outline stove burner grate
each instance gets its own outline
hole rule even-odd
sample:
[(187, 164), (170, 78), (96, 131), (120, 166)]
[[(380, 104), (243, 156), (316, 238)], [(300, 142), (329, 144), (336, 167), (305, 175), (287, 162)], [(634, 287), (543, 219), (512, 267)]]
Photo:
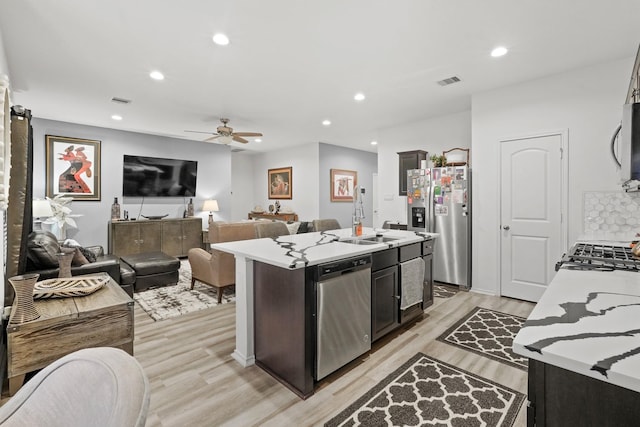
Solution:
[(600, 244), (580, 243), (576, 243), (556, 266), (556, 271), (563, 265), (569, 268), (575, 269), (609, 271), (617, 270), (640, 271), (640, 258), (635, 257), (632, 253), (630, 247)]

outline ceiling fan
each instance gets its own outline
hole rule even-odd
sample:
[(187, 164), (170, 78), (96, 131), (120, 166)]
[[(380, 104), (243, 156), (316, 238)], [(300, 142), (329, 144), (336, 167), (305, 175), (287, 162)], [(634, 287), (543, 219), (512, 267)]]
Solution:
[(204, 140), (206, 142), (211, 142), (217, 139), (220, 142), (224, 144), (228, 144), (234, 141), (242, 143), (246, 143), (250, 142), (242, 137), (260, 137), (263, 135), (261, 133), (253, 132), (234, 132), (232, 127), (227, 126), (229, 119), (227, 118), (219, 118), (223, 125), (217, 127), (216, 132), (206, 132), (186, 130), (184, 131), (187, 132), (213, 134), (213, 136)]

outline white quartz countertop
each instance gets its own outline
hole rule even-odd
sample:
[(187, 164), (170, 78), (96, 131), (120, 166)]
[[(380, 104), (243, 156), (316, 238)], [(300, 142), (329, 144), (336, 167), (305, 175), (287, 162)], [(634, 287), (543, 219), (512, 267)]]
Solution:
[(351, 237), (352, 229), (343, 229), (281, 236), (277, 238), (266, 238), (211, 244), (212, 248), (284, 268), (299, 268), (370, 253), (394, 247), (402, 246), (438, 237), (438, 233), (417, 233), (412, 231), (394, 230), (383, 230), (364, 227), (362, 235), (356, 239), (363, 239), (370, 238), (380, 234), (384, 237), (394, 239), (389, 241), (371, 244), (355, 244), (342, 241)]
[(515, 338), (512, 350), (521, 355), (632, 390), (640, 392), (640, 273), (631, 271), (588, 271), (560, 269)]

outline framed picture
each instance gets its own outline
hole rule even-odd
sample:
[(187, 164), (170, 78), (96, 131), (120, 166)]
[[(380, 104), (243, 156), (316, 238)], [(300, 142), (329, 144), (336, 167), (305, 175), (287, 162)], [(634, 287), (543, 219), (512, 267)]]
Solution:
[(357, 184), (357, 172), (355, 171), (335, 169), (330, 169), (331, 179), (331, 202), (353, 202), (354, 192), (355, 187)]
[(46, 196), (51, 197), (61, 194), (71, 197), (75, 200), (101, 200), (100, 141), (66, 137), (46, 135)]
[(268, 199), (292, 199), (292, 167), (284, 167), (286, 168), (272, 169), (268, 169)]

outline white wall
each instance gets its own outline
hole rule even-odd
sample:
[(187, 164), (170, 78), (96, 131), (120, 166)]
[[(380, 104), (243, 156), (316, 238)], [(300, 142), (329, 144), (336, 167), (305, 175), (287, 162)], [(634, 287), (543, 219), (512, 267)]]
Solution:
[(620, 120), (634, 58), (603, 64), (479, 94), (472, 96), (472, 161), (474, 173), (473, 188), (473, 290), (495, 294), (499, 293), (499, 225), (500, 221), (499, 198), (499, 141), (507, 137), (524, 136), (542, 132), (568, 130), (569, 188), (568, 239), (572, 243), (582, 231), (582, 197), (586, 190), (619, 190), (616, 168), (610, 154), (609, 140)]
[(399, 180), (399, 161), (398, 152), (416, 150), (423, 150), (429, 152), (428, 157), (435, 154), (441, 155), (443, 151), (453, 148), (469, 148), (471, 144), (471, 111), (466, 111), (460, 113), (452, 114), (407, 124), (400, 127), (386, 129), (379, 131), (378, 146), (378, 204), (380, 224), (374, 224), (375, 227), (380, 227), (385, 220), (398, 221), (403, 223), (407, 221), (406, 197), (398, 194)]
[(101, 166), (102, 180), (100, 201), (75, 201), (71, 203), (72, 212), (84, 215), (76, 219), (78, 230), (68, 230), (67, 237), (72, 238), (84, 245), (103, 245), (107, 251), (107, 225), (110, 218), (110, 207), (113, 202), (114, 197), (118, 197), (123, 215), (125, 209), (129, 211), (129, 218), (135, 218), (140, 213), (147, 216), (168, 214), (170, 218), (182, 217), (185, 206), (183, 198), (178, 197), (158, 198), (145, 198), (143, 203), (142, 198), (122, 198), (123, 154), (181, 159), (198, 161), (196, 195), (193, 199), (195, 207), (195, 215), (203, 218), (203, 229), (209, 214), (202, 211), (202, 205), (205, 199), (213, 198), (218, 199), (221, 211), (215, 217), (229, 221), (231, 210), (231, 154), (228, 146), (150, 135), (34, 118), (33, 122), (34, 152), (34, 175), (33, 198), (45, 198), (45, 134), (89, 139), (101, 141)]
[(318, 195), (319, 203), (319, 214), (316, 218), (332, 218), (337, 220), (344, 229), (351, 226), (354, 207), (353, 202), (332, 202), (330, 197), (331, 193), (330, 169), (354, 170), (357, 174), (357, 183), (360, 187), (365, 189), (365, 194), (362, 200), (365, 215), (363, 226), (371, 227), (373, 223), (373, 173), (377, 172), (377, 163), (378, 157), (376, 153), (342, 147), (329, 144), (319, 143), (319, 191)]
[[(232, 152), (231, 157), (231, 170), (232, 174), (231, 183), (231, 212), (230, 221), (238, 221), (247, 219), (247, 213), (251, 211), (256, 204), (254, 201), (254, 182), (255, 176), (253, 164), (253, 155), (248, 152)], [(219, 217), (214, 213), (214, 220)], [(259, 175), (265, 179), (262, 175)]]
[(2, 36), (1, 31), (0, 34), (0, 76), (5, 75), (9, 77), (9, 70), (8, 61), (7, 59)]

